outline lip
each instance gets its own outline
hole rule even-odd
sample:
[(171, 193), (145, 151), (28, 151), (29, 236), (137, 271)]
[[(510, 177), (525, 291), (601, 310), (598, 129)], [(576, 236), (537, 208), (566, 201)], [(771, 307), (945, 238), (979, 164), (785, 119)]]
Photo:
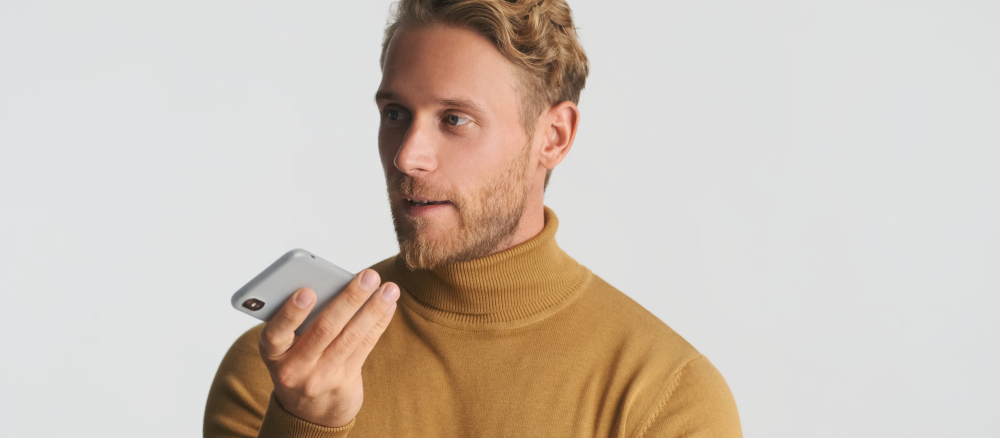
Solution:
[(426, 217), (442, 213), (454, 205), (450, 203), (420, 206), (412, 204), (404, 199), (401, 202), (405, 214), (412, 217)]
[(443, 204), (439, 204), (420, 206), (410, 203), (409, 200), (413, 200), (423, 202), (432, 202), (436, 201), (441, 202), (438, 200), (420, 196), (400, 195), (397, 197), (397, 201), (402, 206), (405, 213), (410, 216), (419, 217), (426, 216), (440, 212), (441, 212), (450, 207), (454, 207), (454, 204), (449, 201)]
[(416, 196), (402, 195), (399, 197), (402, 201), (413, 200), (421, 202), (438, 202), (443, 201), (441, 200), (433, 199), (424, 197)]

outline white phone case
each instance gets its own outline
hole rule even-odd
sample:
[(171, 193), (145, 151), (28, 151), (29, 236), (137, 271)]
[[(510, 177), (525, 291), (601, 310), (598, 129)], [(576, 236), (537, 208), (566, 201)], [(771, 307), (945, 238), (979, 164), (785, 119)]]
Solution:
[(300, 336), (321, 311), (354, 279), (355, 275), (303, 249), (294, 249), (289, 251), (252, 279), (232, 296), (231, 303), (234, 308), (263, 321), (269, 321), (280, 309), (288, 298), (297, 290), (304, 287), (310, 288), (316, 293), (317, 301), (309, 315), (295, 332)]

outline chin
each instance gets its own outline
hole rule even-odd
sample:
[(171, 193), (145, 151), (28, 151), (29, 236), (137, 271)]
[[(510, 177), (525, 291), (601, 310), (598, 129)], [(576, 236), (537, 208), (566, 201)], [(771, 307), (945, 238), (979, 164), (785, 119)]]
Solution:
[(428, 248), (436, 248), (443, 251), (450, 249), (461, 241), (462, 231), (458, 224), (442, 220), (424, 220), (423, 223), (411, 229), (407, 236), (408, 240), (412, 240), (420, 243), (420, 246)]
[(437, 236), (422, 229), (409, 236), (397, 236), (399, 242), (400, 254), (410, 269), (432, 269), (442, 264), (454, 261), (456, 241), (447, 235)]
[(393, 219), (401, 255), (411, 269), (430, 269), (450, 260), (455, 250), (456, 242), (461, 240), (462, 231), (457, 218), (453, 217), (415, 217), (393, 209)]

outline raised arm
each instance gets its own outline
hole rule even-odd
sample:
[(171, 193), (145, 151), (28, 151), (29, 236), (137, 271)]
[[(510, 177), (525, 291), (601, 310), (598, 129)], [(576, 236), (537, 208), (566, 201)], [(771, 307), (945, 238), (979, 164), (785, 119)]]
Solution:
[(203, 436), (209, 438), (257, 437), (274, 386), (257, 350), (263, 323), (247, 331), (235, 341), (221, 362), (209, 391), (203, 426)]
[(391, 320), (399, 293), (398, 287), (390, 282), (380, 285), (380, 277), (374, 270), (368, 269), (358, 275), (320, 314), (300, 337), (293, 332), (305, 319), (316, 302), (315, 293), (307, 288), (298, 290), (269, 322), (249, 331), (239, 338), (224, 358), (210, 390), (204, 420), (205, 438), (228, 437), (343, 437), (350, 431), (363, 400), (361, 366)]

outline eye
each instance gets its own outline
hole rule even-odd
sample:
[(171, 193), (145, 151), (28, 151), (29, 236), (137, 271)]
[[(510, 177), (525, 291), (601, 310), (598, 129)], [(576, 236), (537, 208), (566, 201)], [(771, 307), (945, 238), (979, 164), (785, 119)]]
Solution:
[(408, 117), (408, 113), (398, 108), (394, 107), (390, 107), (383, 110), (383, 116), (386, 120), (391, 121), (395, 121), (406, 120)]
[(451, 125), (456, 126), (461, 126), (471, 121), (467, 118), (462, 117), (455, 114), (449, 114), (444, 117), (445, 122)]

